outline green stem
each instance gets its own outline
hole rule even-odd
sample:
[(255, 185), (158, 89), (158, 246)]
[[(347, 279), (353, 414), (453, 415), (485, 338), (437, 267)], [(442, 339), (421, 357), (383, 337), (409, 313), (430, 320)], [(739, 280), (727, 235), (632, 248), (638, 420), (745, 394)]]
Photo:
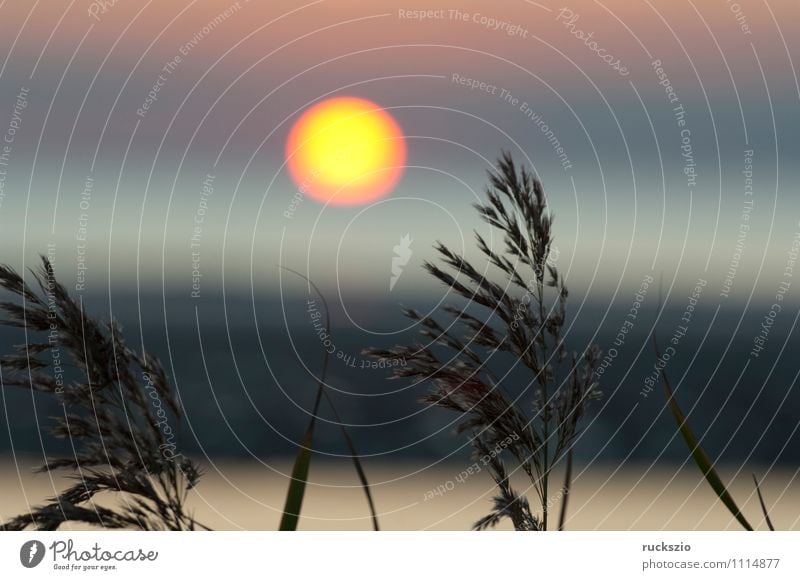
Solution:
[[(687, 419), (678, 404), (664, 367), (660, 372), (668, 405), (676, 422), (678, 428), (695, 462), (715, 494), (745, 530), (752, 531), (753, 529), (728, 491), (714, 467), (713, 463), (701, 445), (690, 426)], [(662, 358), (654, 332), (653, 337), (654, 349), (658, 359)]]
[(545, 316), (543, 279), (537, 273), (537, 285), (538, 303), (540, 312), (542, 363), (539, 374), (539, 380), (542, 392), (543, 408), (543, 426), (542, 463), (543, 467), (542, 478), (542, 529), (547, 531), (548, 517), (548, 500), (549, 476), (551, 467), (549, 453), (549, 442), (550, 430), (549, 395), (547, 369), (547, 342), (545, 334)]
[[(318, 384), (316, 396), (312, 412), (304, 438), (296, 457), (279, 530), (285, 531), (294, 531), (297, 527), (304, 497), (311, 459), (313, 435), (322, 397), (326, 398), (342, 433), (349, 451), (358, 477), (367, 500), (371, 516), (373, 530), (380, 531), (376, 510), (367, 477), (356, 449), (346, 427), (334, 405), (333, 401), (324, 387), (330, 358), (327, 349), (324, 348), (323, 365)], [(297, 271), (284, 266), (278, 267), (296, 275), (305, 280), (309, 286), (320, 298), (324, 308), (326, 320), (326, 328), (330, 334), (330, 311), (325, 297), (319, 289), (308, 277)]]

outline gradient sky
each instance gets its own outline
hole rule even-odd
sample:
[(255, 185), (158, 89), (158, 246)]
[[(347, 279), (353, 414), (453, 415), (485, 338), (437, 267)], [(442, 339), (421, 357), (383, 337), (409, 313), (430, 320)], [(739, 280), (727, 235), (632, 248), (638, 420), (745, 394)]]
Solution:
[[(601, 300), (655, 272), (683, 287), (704, 276), (717, 291), (728, 271), (743, 217), (745, 151), (753, 150), (753, 209), (731, 297), (771, 299), (795, 233), (800, 230), (798, 80), (793, 62), (800, 53), (796, 31), (800, 4), (774, 1), (626, 1), (392, 2), (320, 1), (303, 4), (292, 2), (118, 2), (104, 11), (88, 1), (6, 2), (0, 8), (0, 53), (8, 55), (0, 70), (0, 133), (12, 124), (20, 90), (28, 90), (11, 148), (0, 204), (1, 260), (22, 267), (54, 242), (57, 270), (67, 283), (78, 278), (78, 256), (86, 258), (86, 293), (140, 288), (190, 294), (192, 281), (191, 236), (208, 175), (214, 175), (200, 236), (199, 256), (203, 292), (217, 292), (223, 279), (231, 292), (278, 292), (277, 263), (310, 273), (321, 286), (349, 297), (387, 297), (393, 247), (409, 233), (414, 253), (394, 293), (399, 297), (435, 290), (419, 267), (437, 238), (472, 255), (472, 229), (481, 228), (470, 205), (481, 197), (487, 169), (502, 148), (531, 163), (544, 183), (555, 214), (559, 265), (573, 290)], [(408, 136), (408, 168), (392, 195), (368, 207), (324, 207), (307, 198), (285, 217), (297, 189), (283, 165), (283, 146), (292, 122), (308, 105), (334, 94), (369, 98), (389, 110)], [(681, 150), (681, 129), (652, 63), (659, 59), (684, 111), (697, 174), (696, 186), (688, 187)], [(540, 126), (527, 116), (522, 103), (543, 119), (564, 148), (570, 166), (566, 170)], [(625, 76), (604, 61), (576, 33), (581, 30), (628, 69)], [(517, 102), (454, 82), (455, 74), (506, 90)], [(137, 115), (161, 73), (165, 79), (150, 109)], [(437, 10), (429, 20), (401, 17), (400, 11)], [(94, 179), (88, 207), (80, 207), (87, 177)], [(468, 14), (464, 20), (450, 14), (453, 6)], [(85, 225), (86, 248), (75, 239)]]

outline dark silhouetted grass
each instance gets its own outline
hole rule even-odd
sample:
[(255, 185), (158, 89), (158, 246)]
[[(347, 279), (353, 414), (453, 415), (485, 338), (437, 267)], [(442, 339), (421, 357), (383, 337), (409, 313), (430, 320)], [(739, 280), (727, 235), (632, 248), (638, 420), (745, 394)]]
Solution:
[[(550, 480), (556, 466), (569, 455), (590, 401), (599, 395), (594, 371), (600, 360), (600, 350), (593, 346), (580, 353), (568, 352), (562, 333), (566, 318), (567, 288), (552, 258), (552, 218), (541, 182), (527, 169), (517, 167), (509, 154), (504, 153), (489, 177), (485, 203), (474, 205), (481, 218), (502, 236), (502, 249), (493, 249), (479, 233), (475, 233), (476, 244), (487, 264), (481, 269), (440, 242), (435, 245), (441, 263), (425, 263), (425, 269), (462, 300), (442, 307), (455, 323), (443, 326), (434, 318), (409, 309), (404, 313), (419, 324), (424, 341), (388, 349), (367, 349), (365, 353), (377, 359), (406, 359), (408, 366), (394, 368), (394, 377), (429, 382), (432, 388), (423, 402), (462, 414), (464, 418), (457, 430), (468, 433), (477, 458), (488, 468), (498, 488), (491, 512), (475, 524), (476, 530), (491, 527), (507, 517), (517, 530), (548, 530), (550, 507), (558, 495), (561, 499), (560, 528), (564, 522), (570, 470), (562, 492), (553, 495)], [(512, 489), (502, 456), (511, 457), (528, 477), (537, 497), (539, 508), (535, 513), (527, 499)], [(507, 394), (510, 374), (499, 378), (488, 367), (489, 359), (495, 364), (505, 355), (511, 369), (521, 366), (527, 370), (520, 396), (513, 398)]]
[[(350, 453), (355, 469), (369, 506), (373, 529), (378, 532), (380, 530), (374, 503), (365, 471), (350, 435), (325, 387), (330, 354), (327, 350), (323, 348), (323, 362), (313, 407), (308, 425), (294, 463), (279, 529), (283, 531), (295, 531), (298, 525), (308, 477), (312, 452), (313, 436), (322, 398), (324, 396), (329, 404)], [(306, 276), (290, 268), (280, 267), (306, 281), (309, 287), (309, 294), (312, 289), (320, 298), (324, 308), (327, 332), (331, 334), (330, 315), (326, 299), (317, 286)]]
[[(18, 387), (57, 398), (62, 404), (62, 414), (54, 418), (53, 435), (70, 441), (73, 454), (49, 459), (38, 470), (42, 472), (65, 470), (75, 483), (52, 498), (3, 524), (5, 530), (54, 530), (66, 522), (78, 522), (110, 528), (138, 528), (146, 530), (191, 530), (206, 527), (196, 521), (185, 505), (188, 493), (199, 481), (200, 471), (192, 461), (177, 451), (175, 425), (181, 414), (181, 409), (160, 362), (145, 352), (136, 352), (125, 343), (120, 326), (114, 320), (104, 324), (85, 314), (81, 303), (74, 300), (56, 279), (50, 262), (43, 256), (41, 267), (31, 272), (37, 287), (31, 287), (11, 268), (0, 265), (0, 286), (20, 298), (22, 302), (1, 302), (0, 307), (5, 314), (2, 324), (24, 329), (25, 343), (17, 346), (15, 354), (0, 358), (3, 388)], [(113, 496), (113, 507), (101, 507), (96, 500), (107, 493)]]

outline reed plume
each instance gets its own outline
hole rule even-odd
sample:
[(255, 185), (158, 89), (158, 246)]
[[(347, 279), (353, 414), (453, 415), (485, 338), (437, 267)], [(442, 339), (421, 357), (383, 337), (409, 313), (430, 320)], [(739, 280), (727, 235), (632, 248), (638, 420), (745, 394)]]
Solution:
[[(455, 324), (443, 325), (432, 316), (425, 316), (410, 308), (403, 313), (418, 323), (423, 341), (387, 349), (369, 348), (364, 353), (378, 359), (406, 359), (407, 366), (393, 368), (393, 377), (431, 383), (430, 391), (421, 401), (464, 415), (456, 431), (468, 433), (475, 454), (489, 470), (498, 488), (491, 512), (474, 525), (477, 530), (491, 527), (508, 517), (516, 530), (546, 530), (550, 521), (550, 508), (556, 498), (561, 500), (563, 523), (569, 480), (553, 498), (550, 482), (555, 467), (563, 460), (571, 461), (571, 450), (590, 401), (599, 396), (595, 371), (602, 355), (594, 344), (579, 354), (567, 350), (562, 333), (566, 320), (567, 288), (553, 260), (552, 218), (541, 182), (526, 168), (518, 168), (509, 153), (503, 153), (489, 176), (485, 202), (474, 206), (482, 220), (501, 233), (503, 248), (495, 251), (479, 233), (475, 232), (476, 246), (487, 262), (484, 271), (439, 241), (434, 245), (441, 263), (425, 262), (424, 269), (462, 299), (458, 304), (448, 304), (442, 308)], [(529, 479), (541, 509), (534, 514), (527, 499), (513, 489), (502, 456), (510, 457)], [(505, 355), (508, 371), (523, 365), (526, 376), (517, 397), (510, 396), (511, 374), (490, 371), (488, 361), (494, 366)], [(488, 273), (492, 268), (503, 282), (494, 281)]]
[[(116, 321), (101, 323), (85, 313), (82, 302), (75, 301), (56, 279), (51, 262), (43, 255), (40, 267), (32, 272), (37, 287), (32, 287), (10, 267), (0, 265), (0, 286), (23, 300), (22, 304), (2, 301), (0, 308), (6, 315), (1, 324), (24, 329), (26, 342), (15, 347), (17, 353), (0, 358), (3, 388), (17, 387), (57, 397), (64, 412), (54, 419), (53, 436), (70, 440), (72, 455), (46, 459), (39, 472), (67, 470), (74, 483), (54, 497), (3, 524), (1, 530), (56, 530), (66, 522), (78, 522), (110, 528), (137, 528), (145, 530), (191, 530), (205, 527), (194, 519), (185, 504), (188, 493), (198, 483), (201, 473), (196, 465), (177, 451), (173, 422), (181, 417), (181, 408), (159, 361), (144, 351), (138, 353), (128, 346)], [(112, 507), (102, 507), (96, 500), (109, 492), (113, 497)]]

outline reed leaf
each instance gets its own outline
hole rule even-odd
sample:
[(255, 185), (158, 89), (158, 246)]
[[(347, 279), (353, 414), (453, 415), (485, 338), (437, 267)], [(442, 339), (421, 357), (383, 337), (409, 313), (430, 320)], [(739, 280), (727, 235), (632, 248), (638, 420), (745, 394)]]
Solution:
[(765, 520), (770, 531), (776, 531), (772, 522), (767, 508), (757, 479), (754, 473), (753, 478), (761, 508), (765, 518)]
[(291, 479), (279, 528), (280, 531), (296, 531), (303, 502), (310, 465), (313, 434), (313, 425), (310, 424), (294, 462)]
[[(370, 510), (373, 529), (379, 531), (379, 525), (373, 498), (370, 491), (368, 479), (354, 444), (330, 396), (324, 388), (329, 361), (329, 352), (324, 348), (324, 354), (322, 371), (320, 375), (314, 406), (304, 438), (294, 462), (291, 478), (279, 530), (284, 531), (296, 531), (304, 497), (310, 466), (314, 430), (322, 397), (324, 395), (334, 414), (334, 418), (339, 425), (353, 462), (361, 486), (365, 494)], [(290, 268), (279, 266), (281, 268), (305, 280), (308, 284), (320, 298), (324, 306), (326, 321), (326, 328), (330, 333), (330, 320), (329, 309), (324, 296), (317, 286), (306, 276)]]
[[(664, 386), (668, 404), (679, 430), (695, 461), (713, 491), (745, 530), (753, 531), (752, 527), (741, 511), (719, 476), (712, 462), (695, 435), (677, 402), (664, 369), (662, 368), (660, 372)], [(654, 335), (654, 346), (658, 359), (662, 357)]]

